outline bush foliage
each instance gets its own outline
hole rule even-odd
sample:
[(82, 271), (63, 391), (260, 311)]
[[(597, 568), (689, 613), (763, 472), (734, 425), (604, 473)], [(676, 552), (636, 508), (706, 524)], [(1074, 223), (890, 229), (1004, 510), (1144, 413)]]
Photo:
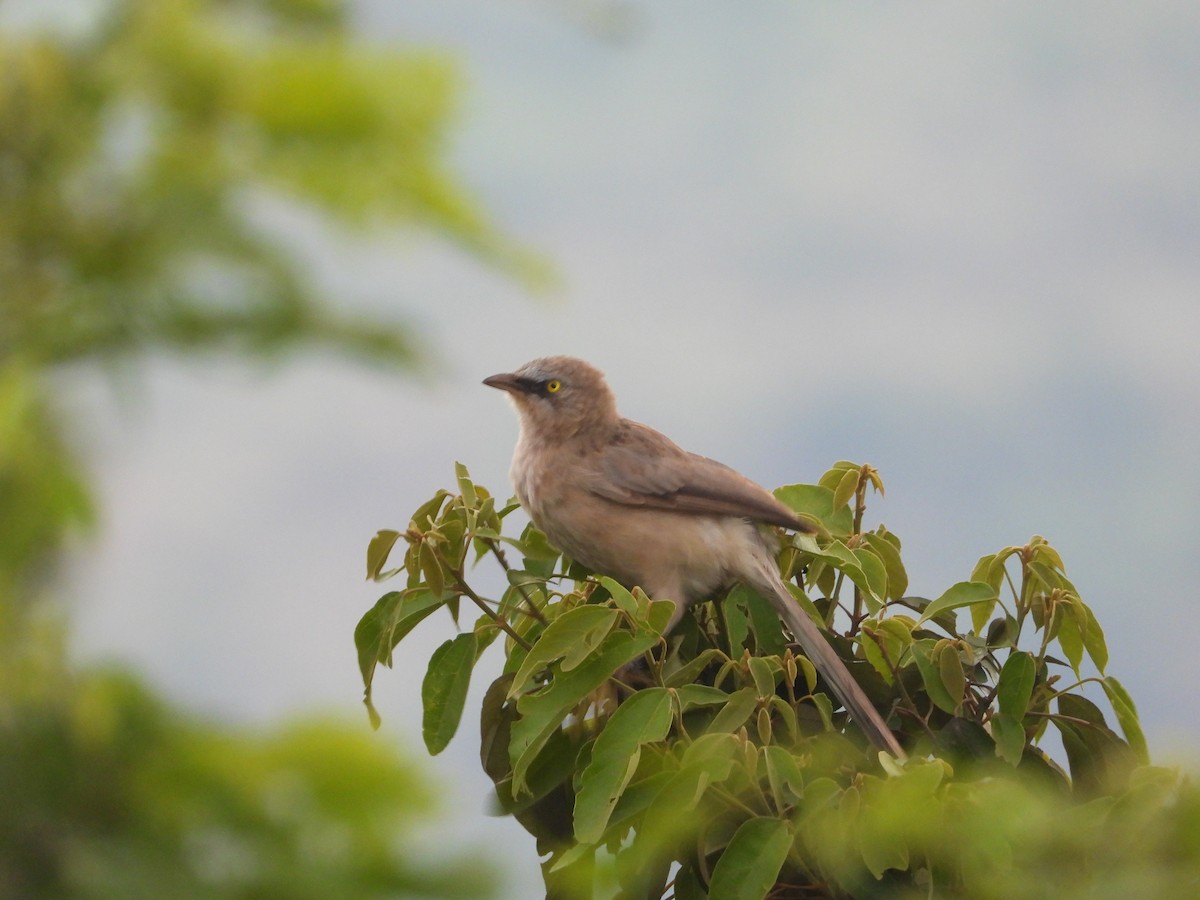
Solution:
[(475, 258), (525, 276), (532, 261), (482, 215), (445, 158), (460, 77), (450, 56), (360, 39), (346, 0), (107, 0), (97, 3), (6, 4), (0, 23), (0, 898), (482, 897), (493, 893), (488, 863), (461, 849), (432, 858), (413, 845), (436, 797), (419, 789), (424, 777), (379, 743), (326, 720), (263, 732), (185, 716), (134, 676), (78, 667), (65, 649), (64, 608), (87, 599), (86, 565), (70, 587), (55, 577), (79, 530), (97, 521), (88, 458), (92, 447), (71, 383), (116, 371), (115, 388), (135, 386), (134, 360), (213, 350), (252, 360), (317, 348), (392, 367), (413, 366), (423, 355), (420, 341), (395, 314), (370, 314), (338, 301), (293, 243), (280, 208), (340, 238), (366, 227), (405, 226), (451, 240)]
[[(480, 616), (434, 651), (422, 689), (425, 746), (435, 755), (447, 745), (461, 720), (473, 665), (499, 639), (505, 667), (483, 698), (481, 758), (504, 809), (536, 837), (549, 896), (591, 896), (601, 888), (631, 897), (1108, 896), (1191, 896), (1200, 882), (1200, 799), (1173, 771), (1150, 766), (1133, 700), (1111, 674), (1103, 630), (1069, 578), (1059, 554), (1041, 537), (981, 557), (966, 578), (932, 599), (910, 595), (898, 537), (882, 525), (864, 530), (866, 493), (884, 488), (873, 467), (838, 461), (816, 484), (785, 485), (775, 495), (820, 528), (816, 539), (783, 534), (778, 564), (799, 605), (825, 628), (833, 645), (909, 751), (908, 761), (871, 752), (763, 599), (740, 585), (700, 606), (671, 635), (662, 635), (673, 605), (591, 573), (559, 554), (531, 524), (514, 537), (503, 532), (516, 503), (500, 504), (459, 465), (457, 493), (441, 490), (415, 511), (406, 531), (381, 530), (367, 548), (368, 577), (405, 580), (364, 615), (354, 634), (372, 722), (371, 684), (376, 669), (423, 619), (444, 608), (458, 624), (464, 599)], [(484, 559), (502, 569), (506, 584), (496, 599), (480, 595), (476, 565)], [(1044, 746), (1052, 733), (1061, 738), (1061, 763)], [(388, 570), (393, 551), (403, 562)]]

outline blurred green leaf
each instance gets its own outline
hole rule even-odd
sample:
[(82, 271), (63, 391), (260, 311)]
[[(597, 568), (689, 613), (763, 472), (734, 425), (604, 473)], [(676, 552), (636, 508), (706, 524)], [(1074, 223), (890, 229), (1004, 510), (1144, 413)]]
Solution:
[(762, 900), (773, 886), (791, 846), (792, 837), (785, 823), (775, 818), (760, 817), (748, 820), (741, 825), (714, 868), (709, 892), (710, 896), (738, 900)]
[(800, 799), (804, 796), (804, 777), (796, 758), (792, 753), (777, 745), (769, 745), (760, 748), (768, 780), (777, 803), (777, 807), (781, 812), (792, 802), (792, 798)]
[(1002, 712), (991, 719), (991, 732), (996, 744), (997, 755), (1011, 765), (1016, 766), (1022, 761), (1025, 744), (1025, 731), (1019, 720), (1010, 714)]
[(1062, 737), (1070, 766), (1074, 789), (1080, 797), (1094, 797), (1115, 789), (1124, 788), (1135, 761), (1133, 751), (1109, 729), (1099, 708), (1088, 699), (1076, 694), (1062, 693), (1057, 696), (1058, 714), (1051, 719)]

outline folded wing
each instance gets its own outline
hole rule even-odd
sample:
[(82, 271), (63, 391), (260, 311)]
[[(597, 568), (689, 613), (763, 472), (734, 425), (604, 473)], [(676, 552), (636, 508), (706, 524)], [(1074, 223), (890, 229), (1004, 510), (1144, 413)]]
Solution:
[(708, 458), (684, 451), (662, 434), (643, 425), (625, 420), (611, 441), (598, 452), (599, 464), (582, 485), (596, 495), (621, 504), (696, 514), (740, 517), (805, 532), (816, 530), (763, 488), (727, 466)]

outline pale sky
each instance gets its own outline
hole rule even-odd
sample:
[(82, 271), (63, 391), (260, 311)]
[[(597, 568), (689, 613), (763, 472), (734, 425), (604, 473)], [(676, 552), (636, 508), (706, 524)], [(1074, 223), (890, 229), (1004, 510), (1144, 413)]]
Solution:
[[(1113, 673), (1131, 690), (1159, 759), (1173, 758), (1200, 736), (1193, 587), (1200, 579), (1200, 421), (1200, 5), (1185, 3), (860, 4), (628, 2), (625, 36), (611, 40), (549, 2), (360, 1), (360, 23), (377, 40), (443, 48), (460, 57), (465, 93), (452, 141), (455, 165), (503, 230), (552, 259), (563, 281), (555, 295), (532, 300), (518, 284), (427, 238), (402, 234), (352, 242), (295, 220), (279, 223), (337, 297), (414, 321), (444, 365), (432, 384), (418, 385), (323, 358), (256, 370), (222, 361), (145, 364), (143, 382), (119, 402), (104, 385), (77, 385), (71, 409), (95, 434), (104, 528), (73, 574), (76, 655), (124, 660), (188, 707), (241, 722), (273, 721), (319, 705), (366, 727), (351, 636), (356, 620), (386, 588), (361, 582), (366, 541), (380, 527), (403, 527), (412, 508), (452, 480), (455, 459), (502, 495), (517, 422), (506, 402), (478, 380), (548, 352), (582, 355), (606, 370), (624, 412), (768, 485), (813, 480), (840, 457), (876, 464), (889, 488), (867, 513), (903, 538), (912, 592), (933, 595), (968, 576), (978, 556), (1042, 533), (1063, 553), (1069, 573), (1107, 631)], [(461, 733), (433, 768), (456, 795), (458, 812), (436, 832), (489, 843), (511, 872), (513, 897), (540, 886), (532, 844), (515, 823), (481, 816), (491, 786), (478, 767), (476, 715), (485, 677), (476, 680)], [(418, 685), (431, 649), (453, 633), (449, 621), (428, 620), (377, 683), (385, 733), (420, 753)]]

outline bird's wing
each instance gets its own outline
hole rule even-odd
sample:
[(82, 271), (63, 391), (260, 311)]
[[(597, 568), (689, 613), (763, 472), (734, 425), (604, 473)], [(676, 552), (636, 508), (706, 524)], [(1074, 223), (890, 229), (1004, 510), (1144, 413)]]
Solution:
[(643, 425), (625, 420), (610, 442), (596, 451), (595, 465), (589, 467), (582, 486), (597, 495), (617, 503), (696, 514), (735, 516), (807, 532), (815, 530), (766, 490), (728, 467), (711, 459), (684, 451), (662, 434)]

